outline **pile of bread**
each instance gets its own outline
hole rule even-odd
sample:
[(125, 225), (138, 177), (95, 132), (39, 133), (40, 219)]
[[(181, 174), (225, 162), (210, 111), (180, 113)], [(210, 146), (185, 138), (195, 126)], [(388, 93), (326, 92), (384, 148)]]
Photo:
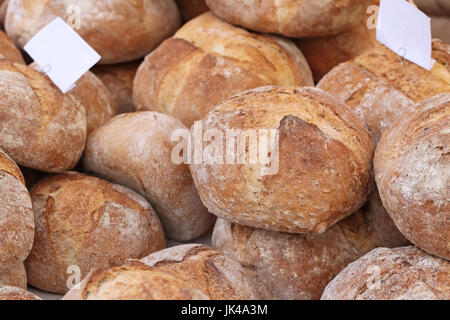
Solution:
[[(433, 40), (434, 67), (429, 71), (401, 58), (375, 40), (375, 30), (368, 28), (369, 10), (378, 0), (333, 1), (317, 0), (280, 1), (206, 0), (107, 0), (89, 1), (66, 0), (4, 0), (1, 19), (6, 33), (0, 30), (0, 299), (40, 299), (25, 290), (28, 285), (69, 299), (450, 299), (450, 47), (441, 40)], [(261, 174), (268, 163), (175, 163), (172, 158), (176, 143), (171, 136), (177, 130), (187, 130), (200, 119), (204, 130), (276, 129), (278, 133), (278, 171), (272, 175)], [(26, 65), (21, 50), (35, 33), (57, 16), (73, 24), (75, 29), (102, 57), (101, 62), (79, 80), (74, 89), (64, 95), (35, 64)], [(196, 243), (198, 238), (212, 231), (210, 246)], [(166, 238), (181, 244), (167, 249)]]

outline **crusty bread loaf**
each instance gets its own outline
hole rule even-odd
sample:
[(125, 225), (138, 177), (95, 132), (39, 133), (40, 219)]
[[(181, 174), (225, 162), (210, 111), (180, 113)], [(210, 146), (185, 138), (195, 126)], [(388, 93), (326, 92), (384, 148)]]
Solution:
[(246, 227), (231, 223), (221, 219), (217, 221), (214, 231), (212, 241), (214, 247), (236, 258), (247, 271), (260, 296), (264, 299), (319, 299), (326, 285), (335, 276), (347, 265), (369, 251), (379, 246), (386, 246), (393, 247), (407, 245), (407, 241), (396, 228), (389, 216), (382, 206), (377, 193), (373, 193), (369, 201), (361, 210), (341, 221), (321, 235), (296, 235)]
[(46, 172), (61, 172), (72, 168), (79, 160), (84, 148), (86, 137), (86, 118), (84, 108), (70, 95), (63, 95), (59, 89), (54, 85), (48, 77), (33, 69), (24, 65), (10, 62), (6, 60), (0, 60), (0, 147), (20, 165)]
[(3, 270), (0, 270), (0, 286), (10, 286), (19, 287), (25, 289), (27, 288), (27, 276), (25, 268), (25, 267), (22, 261), (16, 265)]
[(183, 21), (186, 22), (205, 12), (209, 11), (209, 9), (207, 5), (206, 4), (205, 0), (176, 0), (179, 9), (182, 17)]
[(140, 260), (147, 265), (168, 273), (185, 281), (193, 288), (201, 291), (205, 293), (213, 300), (244, 300), (257, 299), (258, 297), (253, 286), (247, 276), (245, 271), (235, 259), (228, 256), (219, 251), (214, 250), (206, 246), (198, 244), (188, 244), (177, 246), (156, 252)]
[(115, 106), (115, 113), (120, 114), (134, 111), (134, 106), (132, 100), (133, 81), (141, 61), (136, 61), (127, 63), (111, 65), (102, 65), (94, 67), (91, 71), (99, 78), (100, 78), (108, 90)]
[(133, 99), (138, 110), (151, 110), (173, 115), (189, 126), (196, 120), (200, 120), (215, 106), (230, 96), (245, 90), (267, 85), (277, 85), (294, 86), (313, 85), (311, 72), (302, 54), (294, 44), (288, 40), (273, 36), (254, 34), (233, 26), (221, 20), (210, 13), (205, 13), (184, 25), (171, 39), (167, 40), (147, 57), (139, 68), (134, 82)]
[(100, 63), (106, 64), (130, 61), (140, 58), (147, 54), (163, 40), (171, 35), (179, 27), (180, 19), (178, 9), (173, 0), (143, 0), (139, 1), (117, 0), (104, 0), (90, 1), (68, 0), (55, 1), (41, 0), (10, 0), (6, 17), (6, 31), (13, 39), (17, 45), (21, 48), (43, 27), (55, 18), (60, 17), (73, 26), (78, 33), (99, 53), (102, 58)]
[(433, 254), (450, 260), (450, 203), (449, 199), (450, 181), (450, 130), (449, 126), (450, 112), (450, 93), (445, 93), (423, 101), (413, 107), (414, 111), (403, 117), (384, 133), (377, 148), (374, 160), (375, 176), (381, 198), (386, 208), (399, 229), (409, 240), (422, 249)]
[(191, 285), (176, 277), (167, 273), (151, 267), (139, 262), (134, 262), (127, 265), (118, 267), (114, 267), (104, 271), (96, 270), (92, 271), (78, 286), (73, 288), (63, 299), (66, 300), (209, 300), (206, 294), (196, 289), (193, 289)]
[[(339, 65), (329, 72), (319, 83), (317, 87), (328, 92), (344, 101), (366, 124), (377, 142), (385, 130), (392, 126), (398, 118), (411, 111), (414, 103), (437, 94), (450, 91), (450, 75), (445, 66), (439, 63), (430, 72), (406, 60), (401, 61), (397, 55), (382, 45), (377, 45), (366, 53), (348, 62)], [(445, 59), (445, 54), (435, 45), (434, 54), (440, 56), (439, 61)]]
[(14, 266), (24, 261), (31, 249), (33, 243), (34, 233), (34, 223), (31, 199), (25, 185), (23, 177), (19, 169), (12, 159), (10, 158), (0, 149), (0, 249), (0, 271)]
[(175, 164), (172, 160), (172, 150), (176, 143), (171, 141), (171, 135), (176, 130), (188, 130), (180, 121), (170, 116), (153, 112), (139, 112), (120, 115), (115, 117), (89, 137), (83, 160), (84, 168), (89, 172), (94, 172), (110, 180), (128, 187), (139, 193), (148, 199), (154, 207), (162, 222), (167, 236), (172, 239), (180, 241), (186, 241), (197, 238), (206, 232), (214, 222), (214, 218), (203, 205), (199, 197), (187, 165), (183, 164)]
[(333, 1), (325, 0), (312, 0), (290, 1), (284, 0), (280, 1), (274, 0), (206, 0), (207, 5), (214, 13), (230, 23), (261, 32), (276, 33), (291, 37), (304, 37), (323, 36), (340, 33), (357, 24), (369, 5), (370, 0)]
[(322, 296), (322, 300), (444, 300), (450, 300), (450, 263), (443, 259), (429, 255), (417, 248), (412, 246), (392, 249), (382, 248), (375, 249), (346, 267), (335, 279), (328, 284)]
[(4, 58), (12, 62), (25, 64), (23, 63), (25, 63), (23, 58), (20, 52), (15, 46), (13, 42), (4, 32), (0, 30), (0, 58)]
[(35, 295), (21, 288), (12, 286), (1, 286), (0, 284), (0, 301), (3, 300), (42, 300), (42, 299)]
[(42, 290), (58, 293), (68, 292), (68, 281), (74, 270), (68, 269), (73, 266), (79, 269), (81, 280), (93, 268), (106, 268), (124, 263), (128, 259), (139, 259), (165, 247), (164, 234), (159, 220), (149, 203), (139, 195), (124, 187), (82, 174), (70, 172), (44, 178), (30, 190), (32, 198), (36, 224), (36, 233), (33, 248), (25, 263), (30, 284)]
[[(268, 164), (261, 161), (255, 164), (246, 161), (244, 165), (213, 163), (193, 163), (190, 167), (196, 185), (203, 202), (211, 213), (233, 222), (253, 227), (293, 233), (322, 233), (335, 223), (356, 211), (365, 203), (370, 192), (370, 182), (372, 178), (372, 160), (374, 149), (374, 143), (368, 132), (360, 120), (343, 104), (329, 94), (314, 88), (263, 87), (241, 93), (227, 100), (211, 112), (202, 123), (204, 131), (215, 129), (223, 133), (225, 139), (227, 129), (258, 130), (277, 129), (279, 137), (279, 158), (275, 154), (276, 148), (271, 148), (274, 156), (271, 166), (279, 169), (272, 175), (262, 175)], [(238, 136), (238, 145), (242, 145), (246, 135)], [(265, 154), (260, 154), (259, 159), (264, 158)]]

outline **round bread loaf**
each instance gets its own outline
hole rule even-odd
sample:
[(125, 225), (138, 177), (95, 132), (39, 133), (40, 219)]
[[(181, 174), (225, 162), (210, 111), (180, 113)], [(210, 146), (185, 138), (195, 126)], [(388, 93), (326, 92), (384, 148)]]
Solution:
[(72, 26), (102, 57), (100, 63), (105, 64), (131, 61), (144, 56), (154, 48), (163, 40), (175, 32), (179, 26), (180, 19), (178, 10), (174, 0), (142, 0), (138, 1), (118, 0), (99, 0), (95, 1), (75, 0), (10, 0), (6, 17), (6, 31), (20, 48), (21, 48), (42, 28), (54, 19), (60, 17)]
[(0, 58), (4, 58), (12, 62), (25, 64), (25, 62), (20, 52), (15, 46), (13, 42), (4, 32), (0, 30)]
[(63, 300), (209, 300), (206, 294), (194, 288), (188, 283), (174, 276), (139, 262), (134, 262), (127, 265), (118, 267), (114, 267), (104, 271), (94, 270), (77, 286), (67, 293)]
[(296, 1), (284, 0), (280, 1), (272, 0), (205, 0), (211, 11), (230, 23), (261, 32), (281, 34), (290, 37), (304, 37), (323, 36), (340, 33), (357, 24), (369, 5), (370, 0), (333, 1), (325, 0), (306, 0)]
[(170, 116), (153, 112), (136, 112), (117, 116), (95, 132), (89, 137), (83, 160), (85, 170), (98, 174), (112, 181), (128, 187), (146, 197), (154, 207), (161, 220), (168, 237), (180, 241), (186, 241), (197, 238), (206, 232), (214, 222), (214, 218), (206, 209), (200, 199), (191, 177), (188, 166), (184, 164), (176, 164), (172, 159), (172, 151), (176, 143), (171, 141), (171, 136), (176, 130), (189, 131), (180, 121)]
[[(374, 142), (360, 120), (343, 104), (329, 94), (314, 88), (263, 87), (241, 93), (229, 99), (208, 114), (203, 123), (204, 132), (215, 130), (223, 134), (223, 145), (238, 144), (238, 150), (227, 150), (226, 157), (242, 159), (244, 155), (246, 161), (208, 163), (205, 159), (190, 166), (194, 181), (203, 202), (211, 213), (230, 221), (247, 226), (291, 233), (322, 233), (335, 223), (356, 211), (365, 203), (370, 192), (370, 182), (372, 178), (372, 160), (374, 149)], [(261, 138), (261, 130), (275, 130), (278, 137), (266, 155), (260, 151), (265, 141)], [(226, 141), (226, 130), (242, 130), (243, 134), (234, 135), (233, 140)], [(252, 155), (251, 150), (260, 149), (256, 162), (251, 162)], [(247, 136), (255, 132), (255, 140), (247, 143)], [(246, 149), (241, 152), (243, 144)]]
[(231, 223), (221, 219), (217, 221), (214, 231), (212, 241), (214, 247), (236, 258), (247, 272), (262, 299), (319, 299), (326, 285), (347, 265), (369, 251), (379, 246), (386, 246), (393, 247), (405, 245), (409, 243), (396, 228), (389, 216), (383, 208), (377, 193), (374, 193), (369, 201), (360, 211), (341, 221), (321, 235), (296, 235), (246, 227)]
[(35, 295), (21, 288), (12, 286), (4, 286), (0, 285), (0, 300), (42, 300), (42, 299)]
[(31, 189), (31, 193), (36, 224), (36, 233), (33, 248), (25, 263), (30, 284), (42, 290), (58, 293), (64, 293), (68, 291), (72, 274), (82, 278), (93, 268), (106, 268), (124, 263), (129, 258), (139, 259), (165, 247), (164, 234), (158, 218), (148, 202), (137, 194), (121, 186), (79, 173), (70, 172), (44, 178)]
[(417, 248), (411, 246), (393, 249), (381, 248), (375, 249), (361, 258), (347, 266), (341, 273), (328, 284), (322, 296), (322, 300), (450, 300), (450, 263), (445, 260), (429, 255)]
[(140, 260), (147, 265), (168, 273), (185, 281), (193, 288), (201, 291), (205, 293), (213, 300), (250, 300), (259, 298), (253, 286), (247, 277), (246, 272), (236, 260), (220, 252), (203, 245), (197, 244), (181, 245), (156, 252)]
[(46, 172), (60, 172), (70, 169), (75, 166), (82, 154), (86, 139), (86, 121), (85, 110), (71, 94), (63, 95), (48, 77), (33, 69), (24, 65), (10, 62), (6, 60), (0, 60), (0, 147), (18, 163), (23, 166)]
[(189, 127), (196, 120), (200, 120), (214, 107), (228, 97), (245, 90), (267, 85), (300, 86), (313, 84), (311, 72), (302, 54), (292, 42), (273, 36), (253, 34), (224, 22), (210, 13), (205, 13), (184, 25), (171, 39), (167, 40), (147, 57), (139, 68), (134, 82), (133, 99), (137, 109), (156, 111), (173, 115)]
[(25, 268), (23, 263), (22, 262), (16, 265), (0, 271), (0, 286), (4, 285), (9, 286), (19, 287), (25, 289), (27, 288), (27, 276)]
[(178, 6), (182, 17), (183, 21), (187, 22), (188, 21), (205, 12), (209, 11), (209, 9), (207, 5), (206, 4), (205, 0), (176, 0)]
[[(450, 92), (450, 74), (444, 65), (437, 63), (430, 72), (406, 60), (399, 60), (398, 56), (387, 48), (377, 44), (374, 48), (348, 62), (339, 65), (329, 72), (319, 83), (317, 87), (328, 92), (344, 101), (366, 124), (377, 142), (380, 138), (382, 133), (394, 123), (398, 118), (411, 111), (414, 103), (443, 92)], [(441, 56), (439, 60), (444, 61), (446, 55), (435, 46), (435, 54)]]
[(412, 242), (417, 246), (430, 253), (450, 260), (450, 199), (449, 195), (450, 183), (450, 93), (445, 93), (423, 101), (413, 107), (414, 112), (406, 115), (384, 133), (377, 148), (374, 160), (375, 176), (383, 203), (400, 231)]
[(139, 61), (135, 61), (127, 63), (111, 65), (103, 65), (94, 67), (92, 71), (104, 84), (108, 90), (115, 106), (115, 113), (119, 114), (131, 112), (135, 110), (132, 99), (133, 82), (138, 68), (141, 62)]
[(34, 223), (31, 199), (29, 194), (25, 186), (24, 179), (17, 165), (0, 148), (0, 249), (0, 270), (4, 270), (20, 263), (27, 257), (32, 247), (34, 235)]

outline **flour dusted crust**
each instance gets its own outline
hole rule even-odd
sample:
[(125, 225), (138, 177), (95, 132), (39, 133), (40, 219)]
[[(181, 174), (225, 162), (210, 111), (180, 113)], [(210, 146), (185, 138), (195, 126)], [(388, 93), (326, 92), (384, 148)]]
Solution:
[(23, 58), (20, 52), (15, 46), (13, 42), (4, 32), (0, 30), (0, 57), (16, 63), (20, 63), (24, 64), (25, 63)]
[(42, 300), (42, 299), (35, 295), (21, 288), (12, 286), (6, 286), (0, 285), (0, 301), (3, 300)]
[(26, 43), (42, 28), (58, 16), (69, 23), (79, 27), (76, 31), (102, 56), (101, 64), (107, 64), (131, 61), (144, 56), (157, 46), (160, 42), (174, 33), (179, 26), (180, 20), (178, 9), (173, 0), (102, 0), (98, 1), (84, 0), (64, 0), (60, 1), (38, 0), (11, 0), (8, 9), (6, 17), (6, 31), (19, 47), (23, 48)]
[(450, 130), (449, 126), (450, 112), (450, 92), (433, 97), (414, 106), (414, 112), (402, 118), (384, 134), (377, 148), (374, 159), (375, 177), (383, 204), (402, 233), (417, 246), (430, 253), (450, 260), (450, 199), (449, 195), (450, 185)]
[(335, 1), (321, 0), (205, 0), (212, 12), (219, 16), (228, 22), (252, 30), (269, 33), (275, 33), (290, 37), (304, 37), (323, 36), (340, 33), (357, 24), (360, 20), (361, 14), (363, 16), (371, 0), (339, 0)]
[(25, 268), (23, 262), (21, 262), (16, 265), (3, 270), (0, 270), (0, 286), (13, 286), (25, 289), (27, 288), (27, 276)]
[(32, 251), (26, 261), (26, 266), (30, 284), (42, 290), (58, 293), (65, 293), (68, 289), (67, 282), (72, 274), (68, 267), (77, 266), (81, 272), (81, 277), (87, 275), (91, 268), (105, 268), (121, 264), (131, 258), (138, 259), (165, 247), (164, 233), (158, 218), (148, 202), (137, 194), (121, 186), (79, 173), (70, 172), (45, 178), (31, 188), (31, 192), (36, 224), (35, 240)]
[(138, 110), (151, 110), (173, 115), (189, 127), (196, 120), (200, 120), (212, 109), (226, 98), (245, 90), (267, 85), (304, 86), (313, 84), (311, 72), (307, 63), (302, 54), (291, 41), (274, 36), (255, 34), (228, 24), (210, 13), (205, 13), (184, 25), (172, 38), (165, 41), (145, 59), (139, 68), (134, 83), (133, 100)]
[(258, 297), (252, 284), (246, 275), (245, 271), (237, 261), (219, 251), (214, 250), (206, 246), (197, 244), (186, 244), (166, 249), (152, 254), (140, 260), (147, 265), (151, 266), (168, 273), (185, 281), (193, 288), (198, 289), (207, 294), (212, 300), (242, 300), (257, 299)]
[(31, 249), (33, 243), (34, 231), (34, 223), (32, 207), (30, 196), (25, 186), (23, 177), (19, 169), (12, 159), (8, 156), (0, 149), (0, 249), (0, 273), (6, 269), (13, 267), (24, 261)]
[(172, 159), (172, 151), (176, 143), (171, 141), (171, 135), (177, 130), (189, 131), (180, 121), (170, 116), (153, 112), (136, 112), (117, 116), (90, 136), (87, 144), (83, 161), (85, 170), (98, 174), (110, 180), (130, 188), (148, 199), (154, 207), (164, 226), (167, 236), (172, 239), (180, 241), (186, 241), (197, 238), (206, 232), (214, 222), (214, 218), (206, 209), (202, 203), (193, 182), (188, 166), (184, 164), (175, 164)]
[(362, 123), (346, 106), (330, 95), (318, 89), (305, 88), (265, 87), (241, 93), (227, 100), (211, 112), (203, 121), (203, 130), (217, 129), (224, 133), (227, 129), (279, 129), (279, 170), (273, 175), (262, 175), (263, 164), (191, 164), (191, 171), (202, 201), (211, 213), (233, 222), (253, 227), (293, 233), (322, 233), (335, 223), (356, 211), (365, 203), (370, 192), (370, 182), (372, 178), (372, 160), (374, 149), (374, 143)]
[(375, 249), (346, 267), (326, 288), (322, 296), (322, 300), (440, 300), (450, 300), (450, 285), (448, 280), (450, 276), (450, 262), (430, 255), (417, 248), (411, 246), (393, 249), (381, 248)]
[(80, 158), (83, 151), (86, 139), (86, 118), (84, 108), (69, 94), (63, 95), (59, 89), (54, 85), (48, 77), (30, 67), (0, 59), (0, 119), (0, 147), (19, 164), (23, 166), (46, 172), (61, 172), (73, 168)]

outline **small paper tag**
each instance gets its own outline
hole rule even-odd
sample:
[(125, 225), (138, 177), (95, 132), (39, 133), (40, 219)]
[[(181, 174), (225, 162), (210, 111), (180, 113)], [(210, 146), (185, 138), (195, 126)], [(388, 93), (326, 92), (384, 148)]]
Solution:
[(405, 0), (381, 0), (376, 35), (377, 40), (388, 47), (402, 57), (410, 61), (415, 63), (425, 69), (430, 70), (433, 66), (435, 62), (431, 56), (432, 51), (431, 44), (431, 19), (418, 9)]
[(101, 59), (100, 55), (92, 48), (67, 24), (62, 19), (58, 17), (43, 28), (25, 45), (24, 49), (33, 59), (63, 93), (67, 93), (80, 78), (84, 74)]

